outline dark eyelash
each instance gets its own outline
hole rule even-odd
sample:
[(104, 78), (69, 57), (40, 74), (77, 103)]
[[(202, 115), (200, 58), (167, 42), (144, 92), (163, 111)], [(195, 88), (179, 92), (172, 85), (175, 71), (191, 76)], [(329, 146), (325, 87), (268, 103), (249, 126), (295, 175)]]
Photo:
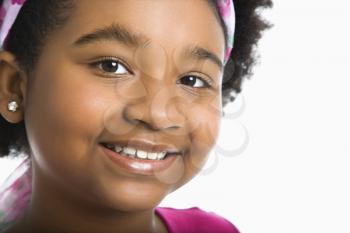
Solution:
[[(130, 68), (120, 59), (114, 57), (104, 56), (106, 57), (101, 57), (101, 58), (89, 64), (95, 68), (100, 64), (103, 62), (107, 61), (111, 61), (116, 62), (121, 65), (124, 66), (129, 73), (133, 74), (130, 70)], [(203, 87), (193, 87), (197, 89), (213, 88), (213, 82), (211, 79), (202, 77), (203, 76), (195, 75), (186, 75), (182, 77), (179, 79), (187, 77), (194, 77), (199, 79), (203, 82), (205, 86)], [(107, 73), (109, 72), (104, 72), (102, 69), (102, 72)], [(108, 75), (110, 75), (109, 73)]]
[[(128, 66), (128, 65), (124, 64), (126, 63), (122, 61), (122, 60), (118, 58), (105, 56), (106, 57), (101, 57), (101, 58), (89, 64), (91, 65), (91, 66), (96, 68), (97, 66), (103, 62), (107, 61), (111, 61), (116, 62), (121, 65), (125, 67), (128, 72), (132, 74), (131, 70)], [(106, 73), (105, 71), (104, 73)]]
[(213, 81), (208, 78), (208, 79), (198, 75), (186, 75), (182, 77), (181, 76), (180, 81), (182, 78), (189, 77), (194, 77), (200, 79), (202, 82), (203, 80), (203, 82), (205, 86), (203, 87), (192, 87), (198, 89), (213, 88)]

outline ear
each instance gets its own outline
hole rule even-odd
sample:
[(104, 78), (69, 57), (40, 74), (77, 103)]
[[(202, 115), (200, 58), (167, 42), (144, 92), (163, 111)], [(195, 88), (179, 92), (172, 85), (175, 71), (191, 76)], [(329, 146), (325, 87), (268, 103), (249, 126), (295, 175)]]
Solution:
[[(11, 53), (7, 51), (0, 51), (0, 113), (8, 122), (13, 123), (18, 123), (23, 120), (24, 112), (24, 106), (26, 93), (27, 83), (27, 77), (24, 73), (19, 67), (16, 61), (16, 57)], [(9, 111), (8, 104), (11, 101), (16, 101), (18, 105), (17, 111), (13, 112)]]

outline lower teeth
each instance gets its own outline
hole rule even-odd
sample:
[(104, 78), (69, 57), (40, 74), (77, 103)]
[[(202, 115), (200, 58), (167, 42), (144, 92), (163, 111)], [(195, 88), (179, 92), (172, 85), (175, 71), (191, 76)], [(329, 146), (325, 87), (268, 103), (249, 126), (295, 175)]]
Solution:
[(126, 154), (122, 152), (123, 153), (119, 153), (124, 156), (129, 157), (135, 158), (137, 156), (134, 155)]

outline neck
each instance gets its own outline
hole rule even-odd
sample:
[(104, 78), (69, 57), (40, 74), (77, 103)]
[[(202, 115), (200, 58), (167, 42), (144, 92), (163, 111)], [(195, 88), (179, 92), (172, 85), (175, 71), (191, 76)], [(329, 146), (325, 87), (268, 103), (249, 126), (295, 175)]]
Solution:
[(147, 233), (162, 232), (166, 232), (165, 227), (155, 213), (154, 209), (129, 211), (122, 211), (105, 206), (100, 203), (99, 204), (90, 200), (84, 200), (79, 195), (69, 191), (65, 188), (64, 190), (58, 190), (56, 185), (52, 185), (52, 181), (45, 181), (40, 174), (34, 174), (33, 179), (33, 183), (32, 196), (30, 204), (21, 218), (13, 226), (14, 232), (29, 232), (42, 233), (46, 232), (55, 233), (94, 233), (117, 232), (130, 233), (143, 232)]

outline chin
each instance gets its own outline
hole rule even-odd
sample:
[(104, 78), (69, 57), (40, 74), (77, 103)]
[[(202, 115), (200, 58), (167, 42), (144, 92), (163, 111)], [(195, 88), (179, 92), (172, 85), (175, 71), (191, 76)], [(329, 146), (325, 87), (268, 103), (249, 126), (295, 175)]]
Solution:
[(99, 204), (105, 206), (110, 209), (111, 208), (117, 211), (131, 212), (134, 211), (142, 211), (152, 209), (158, 205), (165, 197), (170, 191), (169, 187), (166, 188), (146, 181), (135, 182), (129, 181), (130, 182), (122, 181), (119, 182), (115, 181), (114, 184), (104, 185), (104, 187), (99, 186), (95, 190), (93, 194), (92, 200), (94, 201), (98, 200)]

